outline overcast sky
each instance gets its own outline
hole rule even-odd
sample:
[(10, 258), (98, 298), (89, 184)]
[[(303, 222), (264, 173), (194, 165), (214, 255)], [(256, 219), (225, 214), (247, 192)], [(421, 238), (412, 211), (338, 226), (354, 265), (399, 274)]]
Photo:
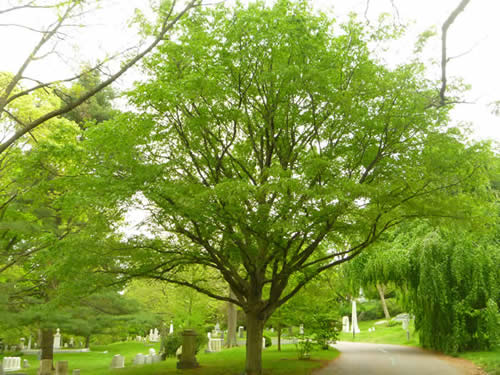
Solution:
[[(453, 117), (455, 122), (472, 122), (476, 139), (492, 138), (500, 142), (500, 117), (492, 116), (489, 103), (500, 100), (500, 23), (498, 19), (500, 12), (500, 0), (472, 0), (465, 11), (459, 15), (449, 32), (449, 56), (464, 55), (450, 61), (448, 68), (449, 76), (460, 76), (473, 87), (467, 95), (467, 100), (475, 103), (458, 105)], [(135, 7), (147, 9), (149, 0), (101, 0), (101, 8), (87, 15), (82, 21), (90, 27), (67, 29), (68, 39), (59, 43), (63, 55), (40, 60), (28, 70), (27, 76), (46, 79), (58, 79), (67, 77), (78, 68), (81, 62), (112, 54), (137, 42), (136, 30), (127, 27)], [(407, 35), (402, 41), (393, 43), (389, 51), (384, 55), (388, 62), (394, 64), (405, 61), (409, 57), (418, 33), (435, 26), (437, 31), (450, 13), (458, 4), (459, 0), (311, 0), (313, 6), (335, 16), (339, 20), (345, 20), (349, 12), (357, 12), (360, 19), (375, 24), (380, 12), (390, 13), (396, 23), (411, 23)], [(32, 48), (39, 35), (16, 27), (6, 27), (1, 25), (15, 23), (36, 27), (45, 26), (53, 14), (37, 10), (0, 15), (0, 39), (3, 45), (0, 54), (0, 71), (16, 71)], [(432, 59), (436, 63), (429, 71), (438, 77), (439, 72), (440, 46), (439, 39), (435, 39), (425, 51), (424, 57), (431, 65)], [(125, 78), (120, 80), (119, 85), (126, 86), (139, 76), (131, 71)], [(0, 10), (6, 7), (11, 0), (0, 0)]]

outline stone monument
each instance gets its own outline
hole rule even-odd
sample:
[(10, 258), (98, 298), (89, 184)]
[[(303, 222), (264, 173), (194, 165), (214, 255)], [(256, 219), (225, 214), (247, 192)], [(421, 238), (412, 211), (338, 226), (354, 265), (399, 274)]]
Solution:
[(348, 316), (344, 316), (342, 319), (342, 327), (343, 325), (342, 332), (350, 333), (350, 325), (349, 318)]
[(56, 375), (68, 375), (68, 361), (58, 361), (56, 364)]
[(182, 334), (183, 338), (182, 351), (179, 362), (177, 362), (177, 368), (180, 369), (196, 368), (200, 366), (199, 365), (196, 359), (196, 339), (197, 333), (193, 330), (184, 330)]
[(357, 322), (357, 317), (356, 300), (352, 300), (352, 310), (351, 325), (352, 325), (350, 333), (351, 332), (355, 334), (360, 332)]
[(57, 328), (56, 333), (54, 336), (53, 348), (56, 349), (60, 349), (61, 347), (61, 337), (60, 330), (61, 329)]
[(114, 355), (112, 359), (111, 366), (109, 366), (113, 369), (118, 368), (124, 368), (125, 366), (125, 357), (121, 355), (117, 354), (118, 355)]

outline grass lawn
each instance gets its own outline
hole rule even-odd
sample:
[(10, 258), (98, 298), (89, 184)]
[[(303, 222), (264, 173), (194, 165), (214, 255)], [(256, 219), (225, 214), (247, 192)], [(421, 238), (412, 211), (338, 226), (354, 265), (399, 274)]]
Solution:
[[(387, 324), (375, 325), (378, 320), (372, 321), (361, 321), (357, 323), (361, 332), (356, 334), (354, 340), (352, 333), (346, 333), (342, 332), (339, 337), (339, 341), (347, 341), (390, 344), (402, 345), (419, 346), (418, 335), (414, 330), (414, 325), (412, 320), (410, 323), (410, 339), (408, 342), (406, 331), (402, 329), (402, 324), (400, 323), (392, 327), (388, 327)], [(374, 332), (368, 332), (368, 328), (376, 327)]]
[[(245, 347), (240, 347), (224, 350), (218, 353), (200, 353), (197, 357), (201, 367), (193, 370), (176, 370), (176, 360), (171, 358), (156, 364), (136, 366), (132, 364), (133, 359), (137, 353), (147, 354), (150, 347), (154, 347), (158, 351), (159, 345), (152, 346), (141, 343), (130, 342), (128, 343), (117, 343), (105, 346), (91, 347), (92, 352), (87, 353), (69, 354), (60, 353), (54, 355), (54, 361), (67, 360), (69, 363), (70, 375), (73, 369), (80, 369), (82, 374), (101, 375), (107, 374), (120, 375), (130, 375), (134, 374), (147, 375), (190, 374), (217, 375), (239, 375), (244, 371)], [(333, 349), (326, 351), (312, 351), (310, 360), (298, 360), (295, 345), (284, 345), (279, 353), (275, 345), (263, 351), (263, 366), (265, 375), (308, 375), (315, 369), (322, 367), (328, 361), (337, 357), (339, 352)], [(116, 353), (126, 356), (125, 369), (110, 370), (111, 359)], [(22, 371), (31, 375), (35, 375), (38, 368), (38, 361), (34, 355), (27, 355), (22, 358), (30, 360), (30, 368)]]

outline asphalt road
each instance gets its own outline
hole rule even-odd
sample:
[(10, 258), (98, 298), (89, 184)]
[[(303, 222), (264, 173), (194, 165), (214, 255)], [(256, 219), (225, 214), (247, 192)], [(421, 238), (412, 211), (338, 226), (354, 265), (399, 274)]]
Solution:
[(340, 356), (326, 367), (314, 374), (317, 375), (419, 375), (423, 374), (428, 375), (465, 375), (470, 373), (469, 370), (460, 365), (444, 359), (440, 356), (412, 347), (381, 344), (339, 342), (333, 346), (341, 352)]

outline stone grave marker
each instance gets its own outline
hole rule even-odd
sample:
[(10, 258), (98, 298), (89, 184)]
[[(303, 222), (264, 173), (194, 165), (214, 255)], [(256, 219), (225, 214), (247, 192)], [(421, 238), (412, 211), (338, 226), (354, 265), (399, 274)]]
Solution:
[(193, 330), (185, 330), (182, 334), (183, 338), (182, 351), (179, 362), (177, 362), (177, 368), (180, 369), (195, 368), (199, 367), (195, 354), (196, 354), (196, 339), (197, 333)]
[(113, 369), (118, 368), (124, 368), (125, 366), (125, 357), (119, 354), (115, 355), (114, 355), (112, 359), (111, 366), (109, 366)]
[(56, 375), (68, 375), (68, 361), (58, 361), (56, 364)]
[(30, 367), (29, 362), (27, 359), (24, 359), (23, 362), (23, 368), (28, 368)]
[(299, 329), (299, 333), (300, 335), (304, 335), (304, 325), (302, 324), (300, 324)]
[(74, 369), (72, 373), (72, 375), (80, 375), (80, 369)]
[(4, 357), (2, 362), (2, 366), (5, 373), (6, 372), (20, 370), (21, 368), (21, 358), (19, 357)]
[(348, 316), (344, 316), (342, 319), (342, 332), (350, 333), (349, 332), (351, 331), (349, 330), (350, 324), (349, 318)]
[(134, 360), (134, 364), (141, 365), (143, 365), (145, 362), (145, 356), (141, 353), (140, 353), (136, 355)]
[(243, 326), (239, 326), (238, 328), (239, 338), (244, 338), (244, 328)]
[(56, 349), (60, 349), (61, 347), (61, 337), (60, 330), (58, 327), (55, 336), (54, 334), (53, 348)]

